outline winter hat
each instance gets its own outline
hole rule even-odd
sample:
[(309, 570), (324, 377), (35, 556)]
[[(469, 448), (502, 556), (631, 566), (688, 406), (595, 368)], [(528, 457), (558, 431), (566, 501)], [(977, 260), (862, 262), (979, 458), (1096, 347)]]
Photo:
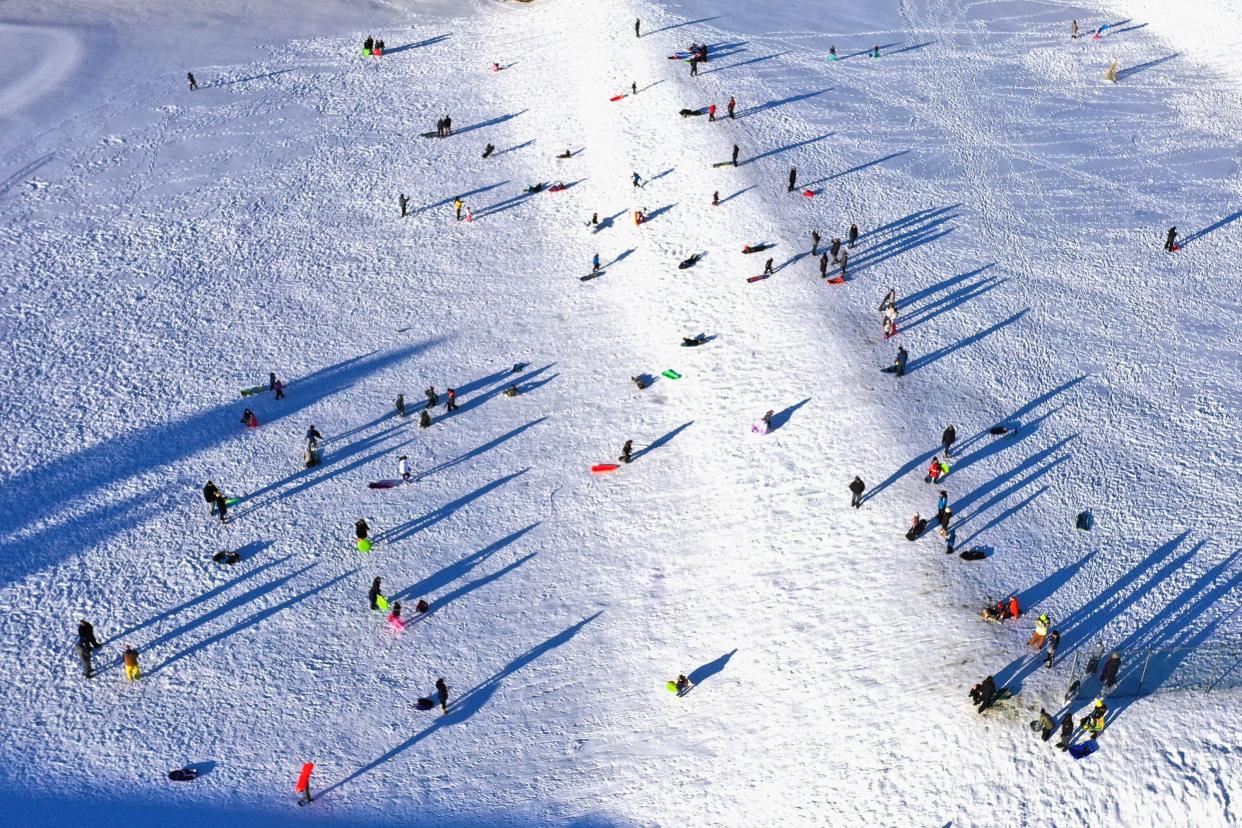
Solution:
[(1094, 707), (1099, 708), (1104, 706), (1104, 702), (1102, 698), (1097, 697), (1094, 702)]

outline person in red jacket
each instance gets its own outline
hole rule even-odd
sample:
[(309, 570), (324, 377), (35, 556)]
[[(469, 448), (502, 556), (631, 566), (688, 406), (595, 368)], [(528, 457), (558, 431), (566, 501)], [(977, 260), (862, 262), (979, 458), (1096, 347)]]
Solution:
[(934, 457), (928, 469), (928, 477), (927, 482), (933, 483), (933, 484), (938, 482), (942, 472), (941, 465), (938, 457)]
[(727, 112), (730, 119), (735, 119), (734, 112), (736, 103), (734, 98), (731, 95), (727, 103)]
[(713, 121), (715, 120), (716, 106), (714, 103), (709, 106), (708, 115), (709, 113), (709, 122)]
[(1016, 619), (1020, 617), (1021, 612), (1018, 600), (1015, 596), (1010, 596), (1008, 604), (1008, 609), (1009, 617)]

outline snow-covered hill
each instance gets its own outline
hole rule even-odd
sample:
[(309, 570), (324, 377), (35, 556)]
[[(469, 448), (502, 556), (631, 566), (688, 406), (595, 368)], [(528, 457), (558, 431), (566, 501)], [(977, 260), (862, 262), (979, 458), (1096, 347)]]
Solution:
[[(313, 4), (294, 14), (241, 2), (166, 10), (17, 4), (1, 39), (0, 124), (1, 368), (0, 602), (4, 635), (0, 799), (19, 822), (58, 817), (94, 824), (353, 823), (736, 825), (1232, 824), (1238, 817), (1239, 564), (1237, 286), (1242, 210), (1236, 139), (1242, 96), (1218, 63), (1237, 21), (1222, 22), (1207, 59), (1185, 53), (1160, 14), (1045, 3), (926, 0), (862, 3), (460, 3)], [(1027, 729), (1040, 710), (1085, 715), (1099, 681), (1063, 705), (1072, 670), (1098, 645), (1127, 653), (1098, 753), (1076, 762)], [(946, 555), (940, 538), (903, 539), (912, 512), (933, 519), (938, 490), (922, 479), (947, 424), (959, 433), (947, 490), (958, 549), (983, 548), (984, 562)], [(842, 237), (852, 222), (862, 230), (842, 286), (821, 282), (809, 232)], [(421, 430), (416, 417), (427, 385), (458, 390), (460, 409)], [(72, 632), (89, 617), (104, 641), (93, 680), (82, 679)], [(1053, 670), (1025, 643), (1041, 611), (1064, 636)], [(980, 717), (965, 691), (988, 673), (1018, 696)], [(411, 621), (395, 634), (366, 605), (374, 576)], [(981, 605), (1015, 593), (1028, 614), (1001, 627), (979, 619)], [(221, 527), (198, 494), (208, 478), (239, 500)], [(303, 761), (316, 761), (313, 806), (296, 809), (292, 784)], [(899, 302), (898, 336), (884, 340), (877, 306), (891, 287)], [(238, 396), (271, 370), (288, 382), (285, 398)], [(414, 708), (439, 676), (451, 687), (448, 714)], [(693, 42), (712, 44), (697, 77), (669, 55)], [(411, 486), (372, 491), (405, 454), (415, 467)], [(323, 466), (301, 467), (309, 425), (325, 434)], [(118, 664), (124, 646), (138, 647), (145, 676), (131, 685)], [(353, 550), (353, 522), (365, 516), (377, 545), (368, 556)], [(631, 438), (635, 463), (592, 477)], [(857, 473), (869, 486), (863, 509), (850, 509), (846, 486)], [(881, 373), (900, 344), (910, 352), (906, 377)], [(165, 772), (192, 763), (203, 771), (195, 783), (169, 783)], [(1067, 34), (1128, 18), (1097, 42)], [(382, 59), (359, 55), (367, 33), (386, 39)], [(1132, 652), (1168, 648), (1146, 676)], [(697, 685), (680, 699), (663, 686), (682, 672)], [(1181, 229), (1180, 253), (1159, 249), (1168, 225)], [(750, 424), (771, 409), (773, 432), (753, 435)], [(233, 568), (210, 560), (222, 548), (242, 552)], [(717, 121), (677, 114), (716, 103)], [(454, 136), (423, 138), (450, 114)], [(565, 191), (527, 193), (526, 185), (561, 181)], [(1115, 56), (1121, 83), (1100, 79)], [(398, 392), (415, 414), (392, 416)], [(770, 255), (775, 274), (750, 284)], [(455, 221), (458, 196), (474, 220)], [(262, 426), (240, 426), (248, 405)]]

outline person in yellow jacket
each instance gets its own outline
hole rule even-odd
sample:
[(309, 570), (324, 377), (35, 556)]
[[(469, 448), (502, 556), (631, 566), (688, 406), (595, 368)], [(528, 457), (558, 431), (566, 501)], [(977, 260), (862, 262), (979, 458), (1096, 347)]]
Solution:
[(123, 654), (123, 661), (127, 678), (130, 681), (137, 680), (141, 675), (138, 663), (138, 653), (134, 648), (127, 646)]
[(1028, 641), (1028, 646), (1032, 646), (1038, 649), (1042, 649), (1050, 628), (1050, 617), (1046, 614), (1041, 614), (1038, 618), (1035, 625), (1035, 629), (1031, 637)]
[(464, 203), (460, 197), (456, 198), (453, 204), (456, 212), (456, 218), (459, 222), (462, 218), (462, 210), (464, 206)]

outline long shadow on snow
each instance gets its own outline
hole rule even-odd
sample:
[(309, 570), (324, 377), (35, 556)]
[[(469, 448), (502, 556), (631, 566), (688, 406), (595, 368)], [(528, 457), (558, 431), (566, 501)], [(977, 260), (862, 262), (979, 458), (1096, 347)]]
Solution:
[(422, 516), (410, 520), (392, 529), (375, 534), (375, 540), (391, 544), (396, 543), (450, 518), (467, 505), (523, 475), (530, 469), (524, 469), (518, 472), (497, 479), (461, 497)]
[(602, 613), (597, 613), (575, 624), (524, 653), (487, 679), (469, 690), (451, 703), (446, 714), (437, 716), (432, 724), (401, 744), (393, 748), (360, 768), (346, 778), (323, 789), (318, 796), (322, 798), (338, 788), (351, 782), (389, 761), (443, 728), (464, 722), (485, 706), (505, 679), (515, 674), (545, 654), (569, 642), (588, 624)]
[(754, 189), (756, 185), (751, 185), (733, 193), (726, 197), (719, 200), (718, 205), (722, 205), (735, 198), (742, 195), (750, 190)]
[(919, 210), (904, 217), (860, 233), (860, 241), (896, 230), (905, 226), (930, 220), (963, 206), (960, 202), (940, 208), (927, 208)]
[[(966, 549), (973, 545), (977, 538), (1014, 516), (1049, 490), (1049, 486), (1043, 486), (1032, 494), (1024, 498), (1016, 504), (1000, 512), (985, 524), (967, 536), (959, 540), (956, 546), (961, 549)], [(954, 526), (950, 531), (955, 533), (958, 527)]]
[(679, 23), (672, 24), (643, 33), (640, 37), (645, 37), (686, 26), (695, 24), (708, 22), (721, 19), (723, 15), (715, 15), (717, 16), (707, 17), (683, 21)]
[(978, 275), (993, 267), (997, 263), (993, 262), (970, 271), (955, 275), (927, 287), (904, 297), (898, 297), (895, 303), (897, 308), (904, 314), (918, 312), (919, 308), (912, 311), (908, 309), (911, 304), (958, 283)]
[(436, 208), (450, 205), (459, 198), (464, 201), (468, 197), (480, 194), (500, 187), (509, 183), (508, 179), (496, 183), (480, 187), (464, 192), (451, 195), (437, 202), (422, 207), (412, 211), (411, 215), (417, 215)]
[[(1000, 473), (991, 480), (978, 486), (969, 492), (956, 498), (953, 504), (955, 512), (960, 512), (963, 508), (988, 495), (1017, 478), (1051, 457), (1064, 448), (1079, 435), (1075, 434), (1064, 438), (1049, 446), (1030, 455), (1008, 471)], [(1052, 467), (1068, 459), (1073, 455), (1063, 455), (1042, 469), (1022, 479), (1018, 485), (1010, 488), (1001, 496), (991, 502), (998, 502), (1043, 474)], [(977, 514), (988, 507), (984, 506), (974, 512)], [(967, 522), (963, 520), (957, 524)]]
[(519, 150), (533, 145), (536, 141), (535, 139), (531, 139), (522, 143), (493, 153), (493, 157), (505, 154)]
[(837, 173), (812, 181), (806, 183), (803, 187), (810, 188), (880, 164), (884, 162), (910, 153), (912, 150), (903, 150), (855, 166)]
[[(864, 503), (871, 499), (906, 475), (922, 468), (935, 456), (942, 452), (942, 447), (938, 444), (935, 448), (913, 457), (878, 485), (868, 489), (863, 498)], [(1023, 417), (1084, 380), (1087, 376), (1081, 375), (1033, 399), (999, 422), (1012, 425)], [(1027, 427), (1021, 425), (1009, 435), (994, 438), (997, 445), (988, 446), (984, 454), (963, 458), (967, 467), (985, 456), (1002, 451), (1019, 443), (1034, 430), (1027, 432)], [(957, 444), (959, 455), (969, 447), (985, 437), (989, 437), (990, 425)], [(1039, 420), (1043, 419), (1042, 415), (1034, 424), (1037, 430)]]
[(982, 295), (1005, 283), (1008, 280), (995, 276), (990, 276), (965, 286), (920, 308), (901, 320), (900, 327), (901, 332), (907, 332), (961, 306), (972, 299)]
[[(344, 573), (272, 606), (254, 613), (227, 629), (209, 637), (175, 654), (149, 672), (152, 675), (180, 660), (188, 657), (243, 630), (256, 625), (276, 614), (292, 607), (340, 582), (356, 573), (356, 569)], [(300, 574), (317, 565), (317, 561), (294, 575)]]
[[(314, 403), (348, 389), (365, 378), (398, 365), (442, 340), (435, 339), (354, 357), (289, 383), (285, 399), (279, 402), (262, 397), (228, 402), (173, 420), (128, 430), (116, 437), (52, 461), (34, 470), (17, 475), (0, 489), (0, 570), (6, 583), (56, 563), (87, 544), (98, 544), (167, 508), (159, 500), (158, 484), (130, 496), (81, 509), (83, 502), (99, 492), (120, 490), (131, 479), (164, 467), (179, 468), (190, 458), (230, 439), (245, 440), (244, 430), (238, 423), (241, 407), (252, 406), (265, 428), (285, 418), (296, 417)], [(59, 515), (70, 515), (63, 522), (23, 534), (22, 530), (34, 522), (48, 520)]]
[(734, 650), (724, 654), (716, 659), (697, 668), (687, 676), (691, 683), (696, 686), (711, 677), (723, 671), (729, 661), (737, 651), (736, 647)]
[(674, 202), (658, 208), (647, 215), (643, 223), (646, 224), (659, 217), (665, 214), (678, 205), (678, 202)]
[(268, 78), (296, 71), (292, 68), (287, 68), (249, 76), (228, 80), (220, 80), (203, 86), (202, 89), (219, 88)]
[(930, 365), (962, 349), (978, 343), (987, 337), (1019, 321), (1029, 312), (1030, 308), (1026, 308), (986, 329), (981, 330), (952, 344), (915, 359), (910, 362), (906, 370), (907, 375)]
[(391, 597), (395, 600), (405, 600), (430, 594), (456, 580), (466, 575), (485, 562), (502, 549), (517, 541), (541, 524), (537, 522), (516, 531), (485, 547), (468, 555), (456, 562), (443, 567), (431, 575), (397, 592)]
[[(999, 486), (1003, 484), (1009, 484), (992, 494), (969, 515), (955, 522), (951, 527), (951, 531), (959, 531), (964, 524), (1002, 503), (1011, 496), (1021, 491), (1061, 465), (1074, 457), (1068, 453), (1054, 458), (1032, 471), (1026, 468), (1019, 468), (998, 477), (990, 485)], [(1038, 460), (1033, 462), (1043, 462), (1044, 456)], [(1020, 473), (1026, 475), (1019, 478)]]
[(773, 100), (744, 109), (735, 115), (735, 120), (740, 120), (767, 111), (797, 102), (810, 99), (832, 90), (833, 86), (816, 91), (797, 94), (781, 99)]
[(452, 602), (509, 574), (537, 555), (534, 551), (513, 561), (495, 572), (463, 584), (445, 595), (433, 599), (429, 602), (427, 610), (415, 616), (411, 621), (411, 625), (422, 622)]
[(513, 119), (523, 114), (528, 110), (524, 109), (520, 111), (500, 116), (458, 129), (454, 129), (450, 137), (459, 135), (496, 125)]
[[(466, 398), (457, 404), (457, 409), (453, 412), (447, 412), (440, 416), (441, 420), (457, 417), (501, 394), (506, 386), (502, 383), (494, 386), (485, 392), (480, 394), (468, 397), (466, 390), (458, 389), (459, 398)], [(521, 393), (528, 393), (539, 388), (557, 378), (560, 374), (554, 374), (537, 381), (533, 381), (537, 376), (553, 367), (555, 363), (550, 364), (526, 373), (515, 382), (509, 384), (517, 385)]]
[(1188, 244), (1233, 222), (1242, 217), (1242, 209), (1224, 217), (1216, 222), (1201, 230), (1195, 232), (1182, 239), (1180, 243), (1183, 247)]
[(495, 448), (529, 429), (549, 419), (545, 416), (532, 421), (518, 427), (475, 448), (468, 452), (450, 460), (439, 464), (415, 476), (416, 481), (447, 470), (481, 455)]
[(439, 43), (451, 37), (453, 33), (451, 32), (444, 34), (435, 36), (419, 41), (402, 45), (391, 49), (386, 48), (383, 52), (383, 56), (388, 56), (413, 49), (421, 48)]
[[(872, 48), (870, 47), (860, 51), (839, 57), (838, 60), (845, 60), (862, 56), (869, 56), (872, 52)], [(881, 57), (885, 54), (884, 50), (902, 44), (899, 42), (884, 44), (878, 44), (881, 52)]]
[(789, 406), (774, 414), (771, 420), (769, 428), (769, 433), (773, 432), (786, 424), (795, 412), (811, 400), (811, 398), (807, 398), (795, 404)]
[(755, 156), (739, 161), (739, 167), (753, 163), (762, 159), (813, 144), (831, 137), (836, 133), (830, 132), (818, 136), (789, 144), (772, 149)]
[(232, 588), (270, 568), (288, 560), (292, 556), (286, 556), (264, 563), (194, 598), (156, 614), (135, 625), (125, 628), (108, 639), (103, 643), (122, 639), (176, 614), (213, 598), (226, 592)]
[(898, 49), (890, 51), (886, 54), (889, 56), (919, 50), (931, 45), (938, 43), (938, 41), (929, 41), (921, 43), (915, 44)]
[(700, 71), (698, 75), (705, 75), (766, 61), (783, 56), (790, 53), (789, 51), (782, 52), (754, 58), (705, 71)]
[(1164, 57), (1118, 71), (1117, 76), (1118, 82), (1146, 70), (1156, 66), (1180, 56), (1180, 53), (1173, 53)]
[(662, 447), (673, 440), (676, 436), (693, 424), (693, 420), (685, 423), (666, 434), (658, 438), (654, 441), (638, 451), (633, 453), (631, 458), (634, 462), (641, 457)]

